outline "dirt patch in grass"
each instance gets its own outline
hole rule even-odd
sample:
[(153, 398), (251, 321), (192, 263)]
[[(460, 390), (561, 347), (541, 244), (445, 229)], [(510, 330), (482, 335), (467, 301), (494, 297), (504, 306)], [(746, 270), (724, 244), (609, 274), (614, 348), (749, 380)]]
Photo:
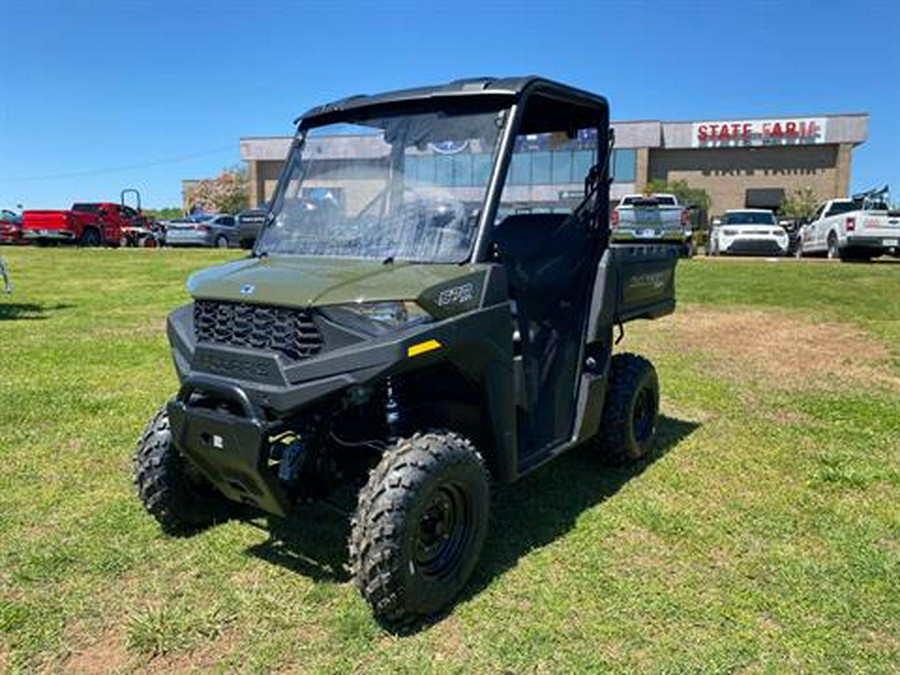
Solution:
[(221, 635), (217, 638), (204, 641), (197, 646), (187, 651), (153, 657), (147, 667), (147, 672), (166, 673), (209, 672), (217, 669), (234, 650), (240, 642), (237, 631)]
[(743, 381), (750, 379), (765, 382), (767, 386), (783, 390), (810, 388), (833, 388), (849, 383), (878, 383), (900, 390), (900, 378), (887, 364), (892, 356), (887, 347), (860, 330), (849, 325), (834, 323), (815, 323), (783, 312), (756, 310), (730, 310), (690, 307), (682, 310), (652, 328), (653, 332), (663, 333), (676, 349), (700, 352), (706, 357), (703, 366), (716, 374)]
[(72, 652), (65, 664), (65, 672), (80, 673), (88, 675), (115, 672), (120, 672), (126, 669), (129, 659), (123, 635), (119, 631), (109, 630), (100, 634), (96, 639)]

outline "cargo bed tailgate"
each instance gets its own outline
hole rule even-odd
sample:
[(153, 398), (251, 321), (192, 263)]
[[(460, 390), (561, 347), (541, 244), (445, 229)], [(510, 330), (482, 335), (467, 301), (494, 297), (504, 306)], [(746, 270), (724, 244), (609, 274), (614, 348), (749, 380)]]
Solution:
[(678, 251), (673, 247), (662, 244), (612, 244), (603, 255), (599, 267), (597, 280), (592, 300), (590, 334), (598, 337), (603, 327), (642, 318), (653, 319), (672, 313), (675, 308), (675, 270), (678, 258)]

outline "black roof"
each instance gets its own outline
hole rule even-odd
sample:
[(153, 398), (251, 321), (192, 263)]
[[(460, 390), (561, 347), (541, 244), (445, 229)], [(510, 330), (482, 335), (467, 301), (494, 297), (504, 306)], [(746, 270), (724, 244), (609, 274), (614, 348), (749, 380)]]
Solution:
[(373, 95), (355, 95), (309, 109), (294, 122), (317, 126), (332, 117), (339, 117), (344, 113), (354, 110), (393, 104), (408, 104), (425, 103), (436, 98), (451, 99), (466, 97), (517, 99), (526, 93), (542, 93), (559, 100), (586, 107), (607, 109), (608, 105), (604, 97), (534, 75), (499, 78), (483, 77), (454, 80), (446, 84), (391, 91)]

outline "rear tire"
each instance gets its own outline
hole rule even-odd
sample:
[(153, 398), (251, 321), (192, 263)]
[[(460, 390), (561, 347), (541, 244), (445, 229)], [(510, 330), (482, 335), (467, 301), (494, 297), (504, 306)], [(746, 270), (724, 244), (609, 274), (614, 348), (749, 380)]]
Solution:
[(843, 259), (838, 243), (836, 233), (832, 232), (828, 235), (827, 244), (827, 251), (826, 255), (828, 259)]
[(99, 232), (95, 229), (89, 228), (83, 232), (80, 243), (84, 247), (97, 247), (102, 244)]
[(468, 580), (478, 560), (487, 531), (490, 499), (489, 478), (484, 462), (472, 444), (457, 434), (446, 432), (431, 432), (402, 439), (387, 451), (360, 493), (349, 542), (351, 567), (357, 587), (377, 618), (388, 626), (399, 627), (438, 611), (452, 601)]
[(227, 237), (223, 235), (219, 235), (215, 241), (215, 248), (229, 248), (229, 243)]
[(623, 465), (632, 463), (646, 455), (653, 443), (657, 429), (659, 409), (659, 386), (657, 373), (651, 362), (637, 355), (627, 353), (616, 355), (612, 358), (609, 383), (598, 435), (595, 440), (596, 448), (606, 464)]
[(215, 489), (188, 461), (172, 443), (167, 410), (163, 406), (148, 423), (138, 443), (134, 464), (133, 480), (140, 499), (146, 510), (155, 518), (167, 534), (183, 534), (198, 530), (228, 519), (233, 509), (230, 502)]

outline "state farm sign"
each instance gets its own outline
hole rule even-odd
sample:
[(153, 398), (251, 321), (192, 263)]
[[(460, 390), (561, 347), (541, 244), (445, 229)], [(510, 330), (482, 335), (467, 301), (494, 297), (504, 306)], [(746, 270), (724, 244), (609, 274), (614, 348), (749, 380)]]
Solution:
[(766, 119), (751, 120), (696, 122), (692, 125), (691, 148), (720, 147), (768, 146), (817, 144), (824, 143), (827, 122), (826, 118)]

